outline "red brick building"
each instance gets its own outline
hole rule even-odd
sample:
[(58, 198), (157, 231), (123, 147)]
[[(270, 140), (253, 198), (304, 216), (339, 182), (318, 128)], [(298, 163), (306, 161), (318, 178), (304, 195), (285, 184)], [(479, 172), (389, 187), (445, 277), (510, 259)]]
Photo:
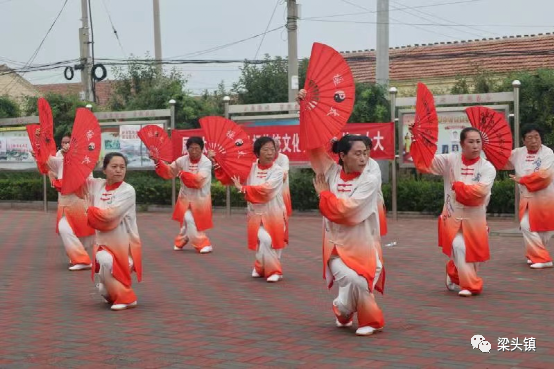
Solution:
[[(414, 95), (417, 81), (425, 82), (435, 93), (447, 93), (455, 82), (457, 76), (471, 77), (482, 71), (490, 72), (500, 78), (517, 71), (533, 71), (543, 68), (554, 69), (554, 33), (508, 36), (493, 38), (462, 41), (442, 42), (431, 44), (418, 44), (391, 48), (389, 52), (390, 62), (390, 85), (399, 88), (399, 95)], [(362, 82), (375, 82), (376, 59), (374, 50), (359, 51), (341, 52), (351, 67), (356, 80)]]

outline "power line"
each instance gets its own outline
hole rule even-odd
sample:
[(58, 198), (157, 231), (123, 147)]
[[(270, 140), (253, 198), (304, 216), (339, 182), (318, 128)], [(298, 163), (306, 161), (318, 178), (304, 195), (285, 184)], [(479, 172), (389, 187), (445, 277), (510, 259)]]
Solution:
[[(539, 28), (553, 28), (554, 25), (525, 25), (503, 24), (459, 24), (459, 26), (472, 27), (503, 27), (524, 28), (528, 27)], [(381, 24), (375, 21), (352, 21), (344, 20), (346, 21), (336, 20), (310, 19), (304, 18), (303, 21), (317, 22), (336, 23), (343, 23), (366, 24)], [(420, 26), (441, 27), (451, 27), (451, 24), (433, 23), (405, 23), (403, 22), (391, 23), (388, 24), (395, 25)]]
[(277, 0), (274, 8), (269, 21), (263, 34), (262, 38), (255, 54), (254, 59), (258, 58), (257, 57), (266, 35), (269, 27), (270, 26), (276, 11), (278, 6), (281, 1), (282, 0)]
[[(438, 32), (433, 31), (422, 28), (418, 26), (414, 25), (413, 28), (419, 29), (424, 31), (427, 32), (440, 35), (448, 38), (455, 39), (454, 37)], [(354, 3), (347, 0), (340, 0), (348, 4), (369, 12), (371, 12), (370, 10), (364, 7)], [(393, 21), (400, 22), (399, 20), (394, 18), (389, 15), (389, 18), (393, 20)], [(391, 24), (390, 22), (386, 22), (386, 24)], [(378, 24), (378, 21), (374, 23)], [(377, 11), (374, 12), (377, 13)]]
[(113, 32), (118, 42), (124, 57), (126, 57), (127, 56), (120, 39), (117, 31), (114, 25), (112, 20), (111, 15), (105, 2), (105, 0), (102, 0), (104, 7), (105, 10), (108, 16), (110, 23), (112, 27)]
[(173, 58), (175, 58), (195, 56), (197, 56), (209, 53), (216, 51), (244, 42), (251, 40), (269, 33), (271, 33), (280, 29), (285, 28), (284, 24), (283, 26), (278, 27), (256, 35), (251, 36), (247, 38), (218, 46), (203, 50), (183, 55), (180, 55)]
[(370, 10), (364, 7), (354, 3), (347, 0), (341, 0), (341, 1), (350, 5), (366, 11), (371, 12)]
[[(390, 55), (390, 59), (405, 60), (425, 60), (448, 59), (480, 57), (522, 57), (522, 51), (518, 50), (496, 51), (482, 50), (480, 51), (464, 51), (454, 52), (439, 56), (435, 54), (423, 53), (419, 54), (415, 54), (408, 52)], [(160, 64), (173, 65), (194, 65), (217, 64), (242, 64), (244, 63), (256, 65), (275, 62), (275, 60), (244, 60), (200, 59), (196, 60), (184, 59), (178, 60), (162, 60)], [(26, 69), (24, 68), (1, 72), (0, 75), (16, 73), (41, 71), (65, 68), (69, 61), (65, 61), (42, 66), (37, 66), (32, 69)], [(96, 60), (106, 65), (119, 65), (140, 64), (147, 65), (153, 63), (152, 59), (144, 59), (122, 60), (105, 58), (100, 58)], [(554, 55), (554, 49), (549, 48), (545, 48), (541, 50), (531, 50), (523, 52), (525, 56), (550, 56)], [(357, 56), (345, 55), (348, 60), (374, 60), (375, 56)], [(421, 47), (417, 47), (413, 49), (421, 49)], [(286, 63), (285, 59), (282, 63)]]
[[(433, 14), (422, 11), (413, 7), (407, 6), (399, 2), (391, 0), (393, 2), (405, 7), (401, 9), (393, 5), (392, 5), (394, 9), (398, 9), (405, 13), (418, 17), (418, 18), (436, 23), (434, 20), (436, 18), (452, 24), (451, 28), (456, 31), (475, 36), (482, 37), (482, 33), (490, 33), (498, 36), (499, 34), (493, 32), (487, 31), (482, 30), (474, 27), (470, 27), (461, 25), (460, 24), (446, 18)], [(455, 28), (458, 27), (462, 27), (474, 30), (481, 32), (481, 34), (478, 34)], [(415, 14), (411, 10), (415, 11), (414, 12), (422, 14), (427, 16), (432, 17), (431, 19), (427, 17)], [(406, 9), (411, 9), (407, 11)]]
[[(301, 18), (304, 20), (332, 18), (347, 16), (356, 16), (366, 14), (374, 14), (378, 12), (364, 8), (365, 12), (348, 13), (344, 14), (338, 14), (322, 16), (307, 17)], [(393, 9), (395, 10), (399, 10), (411, 8), (413, 9), (418, 8), (428, 8), (433, 7), (450, 5), (467, 3), (471, 3), (483, 1), (484, 0), (465, 0), (461, 1), (458, 1), (432, 4), (428, 5), (423, 5), (411, 7)], [(353, 5), (358, 7), (358, 5)]]
[[(26, 64), (26, 65), (30, 65), (35, 59), (39, 52), (46, 39), (61, 15), (66, 6), (69, 0), (65, 0), (63, 5), (53, 22), (37, 48), (29, 60)], [(6, 90), (8, 90), (4, 93), (9, 94), (9, 93), (13, 87), (16, 80), (16, 76), (15, 75), (5, 89)]]

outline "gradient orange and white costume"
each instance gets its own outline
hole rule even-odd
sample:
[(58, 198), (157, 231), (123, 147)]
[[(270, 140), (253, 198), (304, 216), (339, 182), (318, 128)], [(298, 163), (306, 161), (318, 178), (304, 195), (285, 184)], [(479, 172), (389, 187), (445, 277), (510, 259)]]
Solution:
[(384, 198), (381, 187), (382, 183), (382, 179), (381, 172), (379, 165), (376, 161), (371, 158), (369, 158), (365, 168), (372, 174), (379, 178), (379, 189), (377, 203), (379, 217), (379, 221), (380, 235), (383, 236), (388, 233), (387, 221), (386, 216), (386, 209), (385, 205)]
[[(283, 276), (280, 260), (281, 252), (286, 245), (285, 237), (286, 229), (286, 212), (283, 200), (283, 169), (274, 163), (268, 166), (261, 166), (257, 160), (253, 165), (246, 183), (242, 188), (247, 204), (247, 224), (248, 248), (256, 252), (255, 271), (264, 278), (268, 278), (276, 274)], [(233, 183), (230, 178), (225, 174), (221, 168), (216, 168), (215, 173), (217, 179), (226, 185)]]
[(63, 180), (63, 154), (59, 150), (55, 156), (50, 156), (47, 164), (50, 171), (53, 172), (55, 179), (51, 177), (52, 185), (58, 192), (58, 204), (56, 226), (56, 231), (61, 237), (67, 255), (72, 265), (91, 265), (91, 260), (86, 250), (92, 244), (95, 231), (87, 224), (86, 207), (87, 205), (81, 190), (73, 194), (63, 195), (60, 193)]
[(526, 147), (518, 148), (513, 150), (508, 163), (505, 169), (515, 169), (516, 176), (520, 177), (519, 189), (520, 193), (519, 214), (520, 224), (526, 248), (526, 256), (533, 263), (547, 263), (553, 261), (546, 247), (554, 232), (554, 152), (543, 144), (537, 152), (529, 152)]
[(156, 166), (156, 173), (164, 179), (170, 179), (175, 177), (179, 177), (181, 181), (181, 186), (172, 219), (180, 222), (181, 226), (180, 233), (175, 237), (174, 245), (178, 248), (184, 247), (188, 238), (194, 248), (199, 252), (205, 247), (212, 246), (210, 240), (203, 231), (213, 228), (212, 217), (211, 186), (211, 179), (212, 163), (206, 156), (202, 155), (198, 161), (191, 161), (189, 154), (180, 157), (169, 165), (160, 160)]
[(283, 170), (284, 174), (283, 193), (282, 193), (284, 205), (285, 206), (287, 219), (286, 220), (287, 224), (286, 225), (285, 241), (288, 245), (289, 241), (289, 227), (288, 223), (290, 218), (292, 214), (292, 205), (290, 189), (289, 182), (289, 172), (290, 168), (289, 159), (287, 155), (280, 153), (278, 153), (275, 163), (280, 166)]
[(108, 186), (105, 179), (88, 179), (87, 183), (88, 195), (91, 205), (87, 211), (88, 222), (96, 231), (96, 237), (93, 252), (93, 281), (95, 273), (99, 280), (98, 289), (105, 299), (112, 304), (130, 304), (137, 301), (137, 297), (131, 287), (132, 283), (131, 272), (135, 270), (139, 283), (142, 279), (142, 256), (141, 243), (136, 220), (136, 196), (134, 188), (125, 182), (121, 182)]
[(439, 219), (439, 225), (438, 238), (444, 254), (451, 258), (448, 262), (446, 268), (447, 273), (453, 283), (474, 294), (481, 293), (483, 286), (483, 280), (477, 276), (478, 263), (487, 261), (490, 257), (486, 208), (489, 202), (496, 171), (491, 163), (481, 158), (466, 160), (461, 153), (456, 153), (435, 155), (430, 168), (425, 168), (421, 159), (417, 157), (419, 151), (412, 151), (417, 169), (422, 172), (443, 176), (444, 182), (444, 207)]
[(381, 179), (368, 170), (361, 173), (346, 174), (341, 167), (330, 158), (324, 148), (308, 151), (313, 170), (318, 174), (323, 173), (330, 187), (330, 191), (325, 191), (320, 194), (319, 208), (324, 217), (323, 260), (323, 275), (330, 289), (335, 281), (339, 287), (338, 297), (333, 301), (333, 309), (337, 315), (349, 316), (357, 312), (359, 326), (380, 329), (384, 327), (384, 317), (375, 300), (373, 293), (375, 289), (383, 294), (385, 281), (385, 272), (380, 242), (379, 217), (377, 206)]
[(292, 214), (292, 206), (290, 189), (289, 184), (289, 172), (290, 168), (289, 159), (287, 155), (280, 153), (278, 153), (275, 163), (283, 169), (284, 173), (285, 179), (283, 187), (283, 200), (286, 208), (287, 216), (289, 218)]

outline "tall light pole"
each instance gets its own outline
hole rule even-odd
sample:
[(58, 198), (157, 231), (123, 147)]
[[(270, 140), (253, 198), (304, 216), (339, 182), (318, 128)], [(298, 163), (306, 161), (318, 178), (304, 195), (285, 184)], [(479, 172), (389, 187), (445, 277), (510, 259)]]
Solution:
[(161, 60), (162, 61), (161, 35), (160, 14), (160, 7), (159, 0), (153, 0), (153, 7), (154, 27), (155, 59), (157, 63), (157, 67), (160, 72), (162, 68)]
[(298, 72), (298, 61), (297, 38), (297, 30), (298, 8), (296, 0), (287, 0), (287, 22), (286, 27), (288, 31), (288, 102), (294, 102), (299, 89)]
[(389, 81), (389, 0), (377, 0), (377, 25), (376, 60), (376, 83), (384, 87), (388, 87)]
[[(176, 100), (172, 99), (169, 101), (170, 109), (170, 128), (171, 136), (172, 136), (175, 129), (175, 110)], [(175, 178), (172, 178), (172, 209), (176, 208), (175, 207), (176, 199), (176, 183)]]
[[(513, 90), (514, 106), (514, 148), (519, 148), (520, 138), (520, 96), (519, 98), (520, 92), (521, 82), (518, 80), (514, 80), (512, 83)], [(514, 218), (515, 222), (519, 223), (519, 206), (520, 198), (519, 187), (515, 184), (515, 205)]]
[[(231, 216), (231, 193), (230, 186), (226, 186), (226, 216), (229, 217)], [(224, 114), (226, 119), (230, 119), (229, 106), (230, 102), (230, 98), (229, 96), (225, 96), (223, 97), (224, 107)]]
[(90, 39), (89, 16), (87, 0), (81, 0), (82, 22), (82, 26), (79, 30), (80, 56), (81, 60), (80, 63), (82, 67), (81, 72), (82, 93), (81, 98), (86, 101), (94, 101), (94, 98), (92, 90), (92, 77), (91, 72), (92, 62), (90, 48), (91, 43)]

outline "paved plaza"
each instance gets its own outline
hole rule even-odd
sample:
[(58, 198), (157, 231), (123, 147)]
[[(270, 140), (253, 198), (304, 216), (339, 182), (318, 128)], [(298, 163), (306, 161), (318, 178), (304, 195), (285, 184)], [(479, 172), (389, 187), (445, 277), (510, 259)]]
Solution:
[[(172, 241), (178, 227), (168, 213), (140, 213), (138, 217), (140, 235), (143, 242), (144, 270), (143, 283), (133, 283), (140, 305), (134, 310), (114, 312), (101, 300), (90, 278), (90, 272), (69, 272), (61, 241), (54, 231), (55, 213), (20, 210), (0, 210), (0, 368), (180, 368), (213, 367), (218, 368), (311, 367), (318, 368), (379, 367), (402, 368), (506, 368), (519, 367), (542, 368), (554, 367), (553, 269), (530, 270), (525, 262), (521, 238), (491, 236), (491, 261), (483, 264), (480, 273), (485, 282), (484, 293), (478, 297), (462, 298), (446, 290), (444, 284), (445, 257), (436, 245), (436, 219), (401, 219), (397, 222), (389, 221), (389, 233), (383, 243), (398, 242), (394, 247), (384, 247), (386, 274), (385, 296), (376, 295), (385, 315), (386, 325), (384, 331), (369, 337), (355, 337), (355, 326), (349, 329), (335, 329), (331, 305), (337, 290), (328, 291), (322, 278), (321, 253), (321, 218), (315, 215), (295, 215), (291, 221), (290, 244), (282, 257), (284, 281), (273, 285), (250, 277), (254, 255), (247, 249), (245, 215), (235, 213), (230, 219), (219, 213), (215, 215), (215, 228), (208, 233), (215, 248), (213, 254), (199, 255), (189, 248), (182, 252), (172, 251)], [(493, 346), (488, 354), (472, 348), (470, 338), (478, 334), (484, 336)], [(492, 231), (514, 228), (513, 220), (491, 220)], [(503, 351), (499, 351), (499, 339), (508, 339)]]

